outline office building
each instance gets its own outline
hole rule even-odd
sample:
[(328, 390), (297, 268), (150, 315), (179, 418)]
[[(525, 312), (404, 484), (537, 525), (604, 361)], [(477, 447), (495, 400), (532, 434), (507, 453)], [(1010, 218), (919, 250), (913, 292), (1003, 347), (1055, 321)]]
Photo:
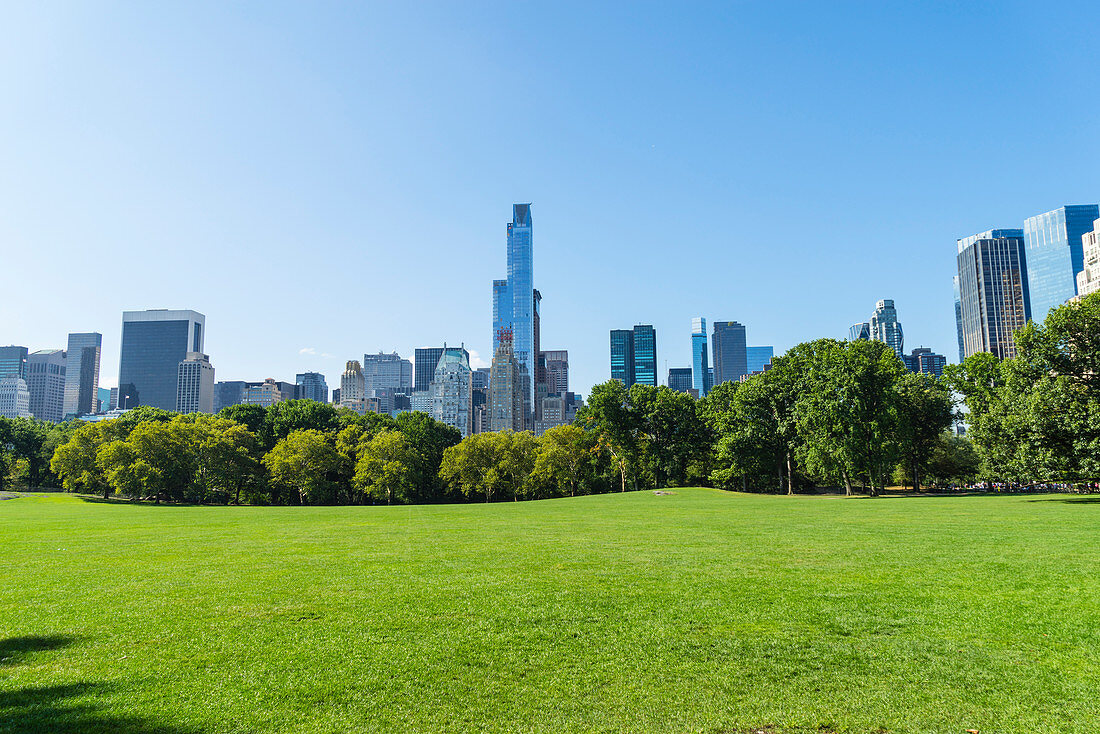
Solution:
[(184, 360), (179, 363), (177, 375), (177, 394), (175, 410), (180, 413), (205, 413), (209, 414), (214, 412), (214, 397), (215, 371), (206, 354), (195, 352), (189, 352)]
[(566, 412), (565, 395), (544, 395), (540, 400), (541, 406), (540, 410), (541, 418), (536, 421), (534, 430), (535, 436), (540, 436), (550, 429), (567, 423), (565, 416)]
[(748, 374), (754, 374), (762, 372), (770, 368), (771, 363), (774, 357), (774, 348), (771, 346), (749, 346), (746, 353), (747, 361), (747, 370)]
[(25, 380), (18, 377), (0, 377), (0, 417), (12, 419), (32, 416), (30, 409), (30, 393)]
[(444, 351), (439, 360), (431, 386), (432, 406), (432, 415), (434, 419), (458, 429), (463, 439), (471, 434), (470, 408), (471, 404), (471, 371), (468, 359), (468, 352), (463, 348), (448, 348), (444, 347)]
[(546, 389), (545, 395), (564, 395), (569, 389), (569, 359), (567, 350), (549, 350), (540, 352), (540, 362), (544, 365)]
[(307, 399), (323, 403), (328, 403), (329, 395), (329, 390), (324, 375), (316, 372), (297, 373), (295, 380), (298, 389), (298, 397), (301, 399)]
[(633, 330), (610, 330), (610, 352), (611, 378), (622, 382), (625, 386), (629, 387), (635, 383), (634, 351)]
[[(413, 363), (406, 359), (402, 359), (396, 352), (388, 354), (380, 352), (376, 354), (364, 354), (362, 366), (366, 390), (387, 389), (395, 393), (411, 394), (414, 388)], [(424, 368), (428, 384), (434, 376), (434, 369), (442, 352), (434, 355), (435, 363), (429, 371), (426, 363)], [(435, 350), (417, 350), (418, 352)]]
[(512, 347), (512, 334), (505, 328), (495, 339), (497, 346), (492, 362), (489, 384), (489, 430), (494, 431), (508, 430), (521, 431), (525, 429), (527, 421), (523, 393), (522, 366), (515, 357)]
[(414, 353), (414, 392), (427, 392), (434, 376), (435, 371), (443, 351), (442, 347), (434, 348), (415, 348)]
[(333, 406), (339, 406), (341, 403), (341, 392), (340, 388), (333, 388), (331, 396)]
[(97, 397), (98, 401), (97, 406), (97, 414), (111, 409), (111, 396), (112, 390), (108, 388), (101, 388), (103, 387), (97, 389)]
[(293, 394), (288, 397), (280, 387), (288, 384), (277, 382), (272, 378), (268, 378), (261, 382), (246, 382), (240, 405), (258, 405), (266, 408), (284, 400), (293, 399)]
[(698, 393), (694, 387), (694, 382), (693, 378), (694, 372), (694, 368), (670, 368), (668, 371), (668, 387), (675, 391), (693, 393), (698, 396)]
[(871, 336), (870, 327), (870, 322), (858, 322), (849, 327), (848, 341), (870, 340)]
[(489, 431), (489, 389), (491, 368), (482, 367), (471, 372), (471, 433), (480, 433)]
[(68, 334), (64, 413), (66, 417), (93, 413), (97, 412), (96, 400), (98, 396), (99, 375), (102, 346), (102, 334), (94, 332), (72, 333)]
[(493, 281), (493, 346), (495, 355), (498, 347), (500, 333), (510, 333), (512, 354), (520, 366), (519, 377), (523, 394), (523, 409), (528, 415), (524, 423), (530, 423), (533, 418), (535, 382), (537, 378), (538, 347), (536, 343), (537, 314), (541, 297), (534, 288), (533, 267), (533, 230), (530, 203), (513, 205), (513, 220), (507, 226), (507, 279)]
[(900, 358), (903, 354), (904, 340), (902, 325), (898, 320), (896, 308), (892, 299), (883, 299), (878, 301), (869, 323), (870, 336), (872, 340), (884, 343), (892, 349)]
[(961, 364), (964, 358), (964, 345), (962, 321), (962, 313), (960, 283), (959, 275), (954, 275), (953, 280), (954, 305), (957, 336), (957, 347), (958, 359)]
[(214, 413), (220, 412), (223, 408), (241, 404), (243, 400), (244, 393), (247, 383), (243, 381), (221, 381), (215, 383), (214, 390)]
[(345, 371), (341, 374), (340, 405), (362, 414), (366, 413), (366, 401), (365, 379), (361, 364), (356, 360), (346, 361)]
[(1023, 230), (1000, 228), (957, 240), (961, 324), (964, 346), (964, 358), (979, 352), (989, 352), (1001, 359), (1016, 357), (1014, 335), (1031, 317)]
[(742, 376), (748, 373), (746, 327), (735, 321), (721, 321), (713, 324), (712, 348), (714, 367), (714, 386), (729, 381), (739, 381)]
[(34, 351), (28, 355), (26, 369), (26, 382), (29, 394), (29, 410), (36, 419), (57, 423), (65, 419), (64, 406), (66, 379), (66, 351), (58, 349)]
[(1094, 221), (1092, 230), (1084, 234), (1082, 238), (1083, 270), (1076, 276), (1078, 296), (1083, 297), (1100, 291), (1100, 218)]
[(658, 362), (655, 328), (650, 325), (636, 325), (633, 330), (635, 383), (654, 386), (658, 384), (657, 376)]
[(930, 374), (938, 377), (942, 376), (947, 363), (946, 356), (935, 353), (929, 348), (920, 347), (912, 350), (911, 354), (902, 356), (905, 365), (910, 372)]
[(1100, 208), (1097, 204), (1064, 206), (1046, 213), (1027, 218), (1024, 223), (1025, 256), (1031, 320), (1042, 322), (1050, 310), (1067, 302), (1077, 294), (1077, 275), (1083, 270), (1084, 264), (1082, 236), (1092, 229), (1093, 223), (1100, 215)]
[(26, 375), (28, 356), (28, 347), (11, 345), (11, 346), (0, 347), (0, 378), (10, 378), (25, 379)]
[(692, 318), (692, 386), (698, 396), (706, 396), (713, 387), (711, 383), (712, 375), (709, 364), (708, 341), (706, 319), (702, 317)]
[[(175, 410), (179, 363), (187, 358), (189, 352), (204, 353), (205, 316), (194, 310), (153, 310), (124, 312), (120, 356), (119, 379), (119, 409), (129, 409), (144, 405), (170, 410)], [(72, 378), (70, 367), (68, 378)]]

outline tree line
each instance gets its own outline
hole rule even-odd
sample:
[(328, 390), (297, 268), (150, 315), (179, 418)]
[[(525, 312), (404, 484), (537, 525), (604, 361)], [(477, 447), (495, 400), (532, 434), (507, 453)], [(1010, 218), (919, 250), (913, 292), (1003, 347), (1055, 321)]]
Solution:
[[(614, 380), (595, 386), (573, 425), (555, 427), (540, 437), (524, 432), (485, 433), (461, 439), (458, 431), (423, 414), (365, 415), (310, 400), (287, 401), (270, 406), (232, 405), (216, 415), (180, 414), (140, 406), (115, 420), (53, 424), (30, 419), (0, 420), (0, 490), (8, 486), (60, 486), (70, 491), (174, 502), (280, 504), (380, 504), (520, 500), (670, 486), (702, 485), (746, 491), (793, 493), (824, 488), (876, 494), (892, 483), (915, 487), (974, 482), (1079, 482), (1100, 479), (1100, 294), (1053, 310), (1043, 324), (1030, 324), (1016, 334), (1017, 357), (1002, 361), (981, 353), (947, 369), (943, 378), (910, 373), (890, 348), (879, 342), (822, 339), (800, 344), (774, 360), (771, 369), (736, 383), (722, 383), (701, 400), (663, 386), (626, 385)], [(959, 418), (959, 400), (969, 429), (965, 438), (949, 430)]]

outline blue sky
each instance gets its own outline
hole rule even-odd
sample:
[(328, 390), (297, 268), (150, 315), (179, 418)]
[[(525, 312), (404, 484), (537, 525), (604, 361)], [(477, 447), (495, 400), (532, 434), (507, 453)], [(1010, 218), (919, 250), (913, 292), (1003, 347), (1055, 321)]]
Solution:
[(189, 307), (207, 314), (207, 347), (220, 379), (289, 379), (308, 368), (323, 371), (334, 386), (345, 361), (372, 351), (464, 342), (488, 364), (491, 339), (490, 282), (505, 275), (505, 229), (513, 201), (533, 202), (536, 284), (543, 294), (543, 347), (570, 350), (573, 388), (584, 393), (608, 376), (608, 330), (650, 322), (657, 327), (660, 368), (690, 365), (690, 319), (697, 316), (746, 323), (750, 344), (775, 344), (777, 351), (818, 336), (842, 337), (883, 298), (895, 299), (909, 348), (923, 344), (956, 358), (951, 284), (956, 238), (994, 227), (1018, 227), (1029, 214), (1100, 199), (1100, 10), (1094, 4), (980, 3), (384, 3), (8, 3), (0, 15), (0, 343), (62, 348), (68, 331), (103, 331), (102, 385), (116, 384), (121, 310)]

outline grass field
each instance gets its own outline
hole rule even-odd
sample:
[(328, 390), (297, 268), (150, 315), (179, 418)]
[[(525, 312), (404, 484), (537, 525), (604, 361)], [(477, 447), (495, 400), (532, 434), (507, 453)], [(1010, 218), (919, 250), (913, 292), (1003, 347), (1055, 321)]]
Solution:
[(710, 732), (1100, 732), (1100, 498), (1056, 496), (853, 499), (738, 495), (709, 490), (678, 490), (671, 497), (645, 492), (512, 504), (375, 508), (205, 508), (98, 503), (61, 495), (0, 501), (0, 732), (89, 732)]

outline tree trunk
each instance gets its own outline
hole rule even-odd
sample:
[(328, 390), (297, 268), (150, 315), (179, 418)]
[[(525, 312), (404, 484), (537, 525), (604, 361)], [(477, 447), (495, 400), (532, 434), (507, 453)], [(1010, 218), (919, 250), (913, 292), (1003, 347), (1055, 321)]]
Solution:
[(846, 496), (852, 496), (852, 489), (851, 480), (847, 470), (843, 470), (842, 474), (845, 485), (846, 491)]
[(786, 457), (787, 470), (788, 492), (788, 496), (794, 495), (793, 488), (793, 482), (791, 458), (790, 452), (788, 450)]
[(109, 485), (106, 485), (103, 490), (103, 499), (105, 500), (109, 499), (110, 488)]

